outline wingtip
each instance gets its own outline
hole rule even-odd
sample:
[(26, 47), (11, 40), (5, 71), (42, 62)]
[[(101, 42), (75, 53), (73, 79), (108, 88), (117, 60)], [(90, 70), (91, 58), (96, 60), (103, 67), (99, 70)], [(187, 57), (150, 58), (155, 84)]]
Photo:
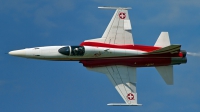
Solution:
[(125, 9), (123, 10), (133, 9), (130, 7), (116, 7), (104, 6), (100, 6), (97, 8), (104, 9)]
[(111, 106), (142, 106), (142, 104), (132, 104), (120, 103), (110, 103), (106, 105)]

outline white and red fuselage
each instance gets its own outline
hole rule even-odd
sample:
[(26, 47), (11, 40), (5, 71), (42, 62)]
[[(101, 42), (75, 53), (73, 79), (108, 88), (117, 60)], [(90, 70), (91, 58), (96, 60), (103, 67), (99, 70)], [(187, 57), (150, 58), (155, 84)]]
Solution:
[(50, 46), (29, 48), (18, 50), (10, 51), (9, 54), (15, 56), (27, 58), (46, 60), (59, 61), (78, 61), (84, 65), (89, 70), (102, 73), (107, 75), (109, 79), (126, 103), (112, 103), (107, 105), (124, 106), (137, 106), (142, 105), (137, 103), (136, 81), (136, 67), (155, 67), (166, 83), (166, 84), (171, 85), (173, 84), (173, 66), (170, 65), (178, 65), (187, 62), (186, 51), (180, 50), (182, 45), (171, 45), (168, 32), (162, 32), (153, 46), (135, 45), (133, 40), (131, 23), (129, 17), (128, 12), (129, 6), (128, 8), (118, 7), (98, 7), (104, 9), (116, 9), (116, 10), (111, 20), (101, 38), (90, 39), (83, 42), (78, 46)]
[(28, 58), (47, 60), (62, 61), (78, 61), (84, 65), (86, 67), (96, 67), (114, 65), (122, 65), (136, 67), (140, 67), (161, 66), (174, 65), (178, 64), (185, 63), (187, 62), (186, 56), (186, 52), (184, 51), (180, 51), (180, 50), (175, 52), (171, 49), (173, 52), (167, 51), (163, 53), (157, 54), (151, 54), (151, 52), (161, 49), (161, 47), (148, 46), (138, 45), (119, 45), (109, 44), (94, 42), (83, 42), (78, 46), (50, 46), (42, 47), (28, 48), (20, 50), (17, 50), (9, 52), (10, 56), (11, 55)]

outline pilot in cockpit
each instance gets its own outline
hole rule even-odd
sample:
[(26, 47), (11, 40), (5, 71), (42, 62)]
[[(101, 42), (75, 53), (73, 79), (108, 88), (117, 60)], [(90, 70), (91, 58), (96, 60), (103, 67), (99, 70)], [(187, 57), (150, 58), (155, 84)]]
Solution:
[(75, 48), (74, 50), (74, 54), (77, 55), (78, 55), (79, 50), (77, 49), (79, 48)]

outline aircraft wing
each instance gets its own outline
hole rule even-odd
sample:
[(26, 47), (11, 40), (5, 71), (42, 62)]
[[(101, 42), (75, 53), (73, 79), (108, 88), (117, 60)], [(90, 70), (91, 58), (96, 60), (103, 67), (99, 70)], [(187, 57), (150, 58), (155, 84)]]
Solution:
[(132, 29), (131, 24), (128, 13), (128, 9), (130, 9), (131, 8), (114, 7), (100, 7), (98, 8), (107, 9), (116, 9), (116, 10), (112, 18), (103, 35), (102, 38), (93, 39), (89, 40), (85, 40), (85, 42), (98, 42), (110, 44), (116, 44), (120, 45), (133, 44)]
[(142, 104), (137, 104), (137, 100), (136, 83), (136, 68), (134, 67), (124, 66), (118, 65), (114, 65), (112, 66), (98, 67), (90, 68), (88, 67), (86, 68), (92, 71), (99, 72), (105, 74), (107, 74), (106, 75), (112, 83), (118, 92), (126, 103), (111, 103), (107, 105), (116, 106), (138, 106)]

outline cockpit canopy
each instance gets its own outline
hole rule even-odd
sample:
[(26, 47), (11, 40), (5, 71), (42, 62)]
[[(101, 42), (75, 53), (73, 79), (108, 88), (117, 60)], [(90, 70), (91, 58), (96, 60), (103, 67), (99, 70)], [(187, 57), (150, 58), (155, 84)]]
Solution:
[(58, 50), (58, 52), (64, 55), (71, 56), (83, 56), (85, 52), (85, 48), (82, 46), (65, 46), (67, 47), (63, 47)]

